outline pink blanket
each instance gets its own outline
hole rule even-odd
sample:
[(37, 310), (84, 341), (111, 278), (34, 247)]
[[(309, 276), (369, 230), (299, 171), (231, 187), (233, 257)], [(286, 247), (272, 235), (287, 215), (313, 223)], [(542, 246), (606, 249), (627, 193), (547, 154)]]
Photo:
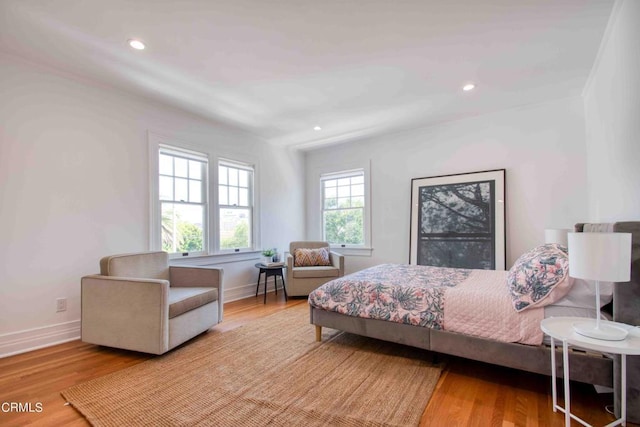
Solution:
[(444, 301), (444, 330), (506, 342), (516, 342), (525, 344), (538, 345), (542, 343), (543, 334), (540, 328), (540, 323), (544, 317), (544, 308), (532, 308), (519, 313), (514, 310), (511, 298), (506, 288), (507, 271), (479, 270), (473, 270), (468, 278), (457, 285), (446, 290)]

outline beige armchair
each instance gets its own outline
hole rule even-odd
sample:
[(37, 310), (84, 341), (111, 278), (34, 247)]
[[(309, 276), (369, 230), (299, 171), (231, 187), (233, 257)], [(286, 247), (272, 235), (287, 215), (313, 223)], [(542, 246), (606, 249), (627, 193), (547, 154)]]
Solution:
[(162, 354), (212, 327), (221, 321), (223, 313), (222, 290), (223, 270), (215, 268), (169, 267), (167, 252), (150, 252), (109, 256), (100, 260), (100, 274), (83, 277), (81, 283), (81, 329), (82, 341), (95, 344), (155, 354)]
[(315, 266), (295, 267), (295, 262), (294, 258), (296, 249), (316, 249), (325, 247), (329, 250), (329, 243), (322, 241), (296, 241), (290, 243), (289, 252), (286, 259), (287, 265), (287, 291), (289, 296), (308, 296), (309, 293), (321, 285), (333, 279), (344, 276), (344, 256), (336, 252), (329, 251), (330, 266)]

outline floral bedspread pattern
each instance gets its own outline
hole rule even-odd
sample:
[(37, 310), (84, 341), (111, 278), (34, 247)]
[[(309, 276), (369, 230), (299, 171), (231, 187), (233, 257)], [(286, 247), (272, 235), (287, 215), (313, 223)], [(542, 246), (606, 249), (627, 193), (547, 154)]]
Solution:
[(410, 265), (382, 264), (329, 282), (315, 290), (309, 296), (309, 304), (317, 308), (352, 316), (390, 321), (439, 329), (443, 329), (444, 321), (444, 304), (445, 290), (458, 285), (466, 280), (473, 270)]

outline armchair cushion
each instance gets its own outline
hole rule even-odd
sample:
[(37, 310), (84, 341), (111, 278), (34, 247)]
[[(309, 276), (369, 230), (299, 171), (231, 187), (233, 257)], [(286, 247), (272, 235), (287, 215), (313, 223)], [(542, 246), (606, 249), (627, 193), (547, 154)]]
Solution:
[(338, 268), (331, 266), (311, 266), (313, 267), (295, 268), (293, 270), (293, 278), (319, 278), (340, 277), (340, 271)]
[(329, 247), (323, 247), (321, 248), (312, 249), (306, 248), (297, 248), (294, 252), (294, 266), (297, 267), (326, 266), (330, 266), (331, 262), (329, 256)]
[(169, 318), (171, 319), (189, 311), (207, 304), (218, 300), (218, 288), (203, 288), (197, 287), (193, 288), (181, 287), (171, 287), (169, 290)]

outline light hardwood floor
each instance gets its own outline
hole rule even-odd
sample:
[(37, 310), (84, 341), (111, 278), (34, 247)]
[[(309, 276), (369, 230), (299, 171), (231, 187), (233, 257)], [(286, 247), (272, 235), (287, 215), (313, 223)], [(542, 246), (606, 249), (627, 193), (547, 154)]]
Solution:
[[(422, 416), (421, 426), (563, 426), (563, 414), (551, 412), (550, 377), (522, 372), (458, 358), (442, 356), (446, 366), (434, 393)], [(40, 425), (45, 426), (87, 426), (86, 420), (72, 408), (66, 405), (59, 392), (70, 386), (143, 362), (153, 356), (101, 347), (75, 341), (11, 357), (0, 359), (0, 402), (29, 402), (35, 407), (36, 401), (42, 404), (42, 412), (22, 413), (0, 412), (0, 426)], [(298, 304), (307, 304), (305, 299), (284, 300), (283, 293), (276, 295), (270, 293), (265, 306), (261, 296), (225, 304), (224, 321), (208, 333), (222, 333), (257, 319)], [(613, 417), (604, 411), (604, 406), (610, 403), (611, 395), (597, 395), (592, 387), (576, 383), (572, 385), (572, 409), (581, 417), (594, 425), (603, 425), (612, 421)], [(315, 334), (311, 325), (309, 334)]]

